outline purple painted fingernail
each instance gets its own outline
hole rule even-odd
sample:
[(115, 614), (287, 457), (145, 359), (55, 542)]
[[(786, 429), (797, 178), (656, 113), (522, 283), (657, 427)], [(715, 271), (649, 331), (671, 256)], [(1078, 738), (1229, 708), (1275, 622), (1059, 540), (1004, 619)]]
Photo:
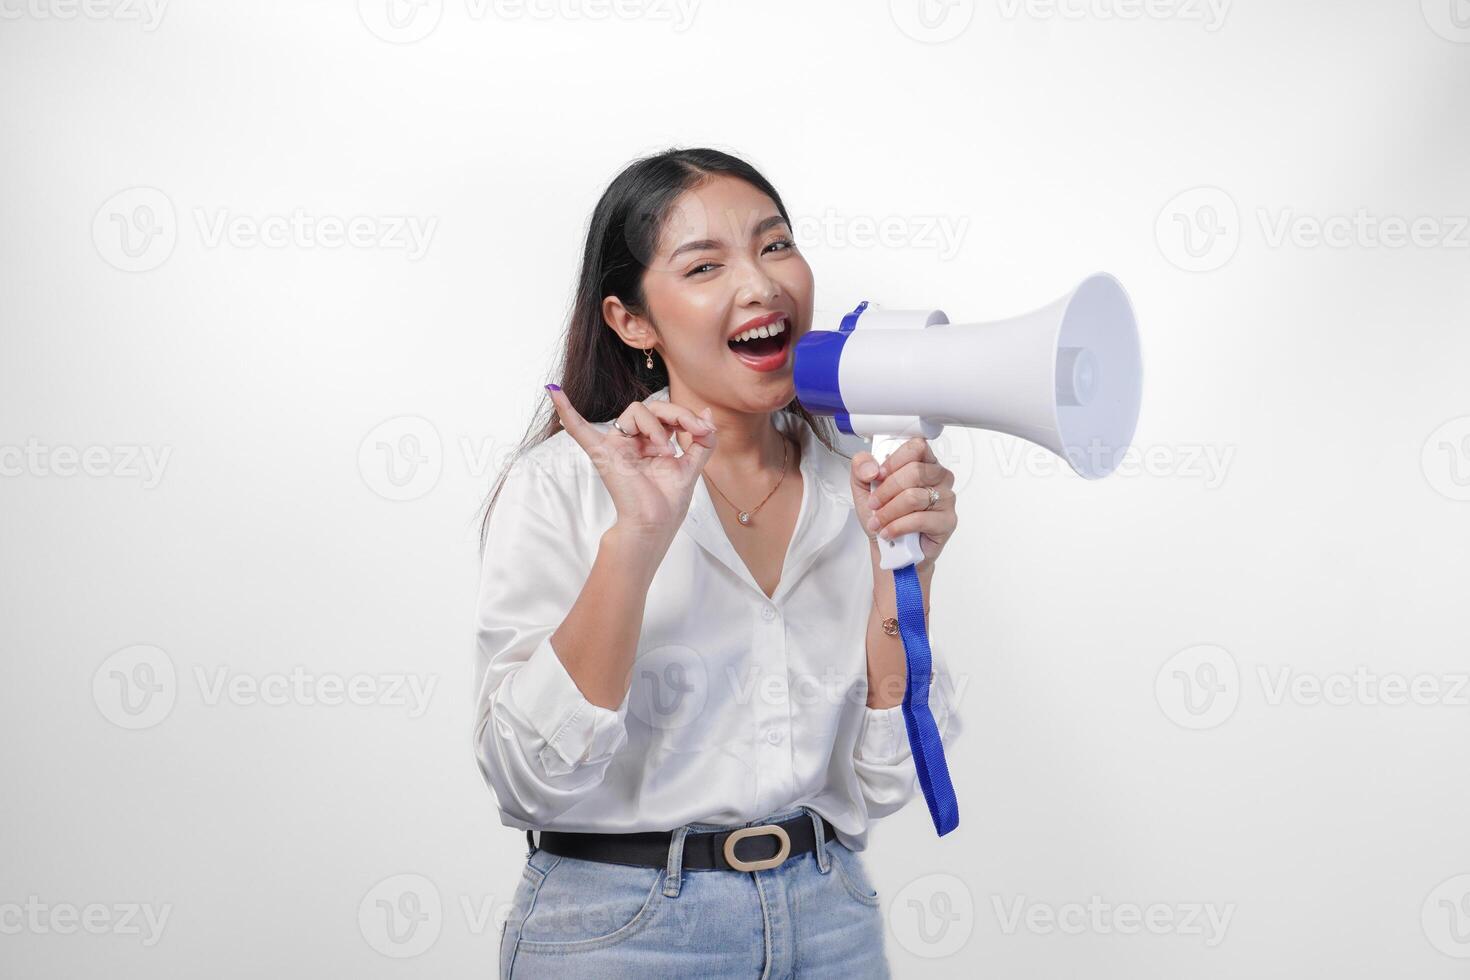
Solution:
[(549, 390), (555, 390), (560, 391), (561, 389), (559, 385), (552, 383), (548, 383), (544, 387)]

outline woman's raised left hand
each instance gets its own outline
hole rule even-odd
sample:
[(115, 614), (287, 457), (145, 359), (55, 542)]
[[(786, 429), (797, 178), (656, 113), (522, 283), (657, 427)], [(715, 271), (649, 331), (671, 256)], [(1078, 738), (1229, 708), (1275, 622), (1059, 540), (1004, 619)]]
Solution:
[[(880, 535), (887, 539), (909, 532), (919, 532), (921, 548), (926, 562), (932, 565), (957, 526), (955, 483), (954, 473), (938, 462), (927, 440), (916, 435), (889, 455), (880, 468), (872, 453), (865, 451), (853, 455), (851, 470), (851, 487), (858, 520), (871, 541)], [(936, 487), (940, 498), (931, 505), (928, 487)], [(881, 481), (875, 490), (869, 491), (869, 482), (877, 476)]]

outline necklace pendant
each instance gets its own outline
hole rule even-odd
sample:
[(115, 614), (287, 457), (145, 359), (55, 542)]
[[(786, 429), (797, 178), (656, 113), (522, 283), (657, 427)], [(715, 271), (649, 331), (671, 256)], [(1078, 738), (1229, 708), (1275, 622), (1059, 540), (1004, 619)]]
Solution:
[(743, 511), (738, 514), (738, 520), (741, 525), (748, 526), (751, 524), (751, 514)]

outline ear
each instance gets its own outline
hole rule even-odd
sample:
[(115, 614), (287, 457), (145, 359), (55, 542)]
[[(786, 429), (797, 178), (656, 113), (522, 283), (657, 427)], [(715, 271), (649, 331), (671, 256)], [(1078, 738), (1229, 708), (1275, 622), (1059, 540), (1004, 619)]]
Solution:
[(616, 296), (608, 296), (603, 299), (602, 310), (605, 322), (627, 344), (640, 350), (654, 347), (658, 339), (650, 324), (643, 318), (631, 313)]

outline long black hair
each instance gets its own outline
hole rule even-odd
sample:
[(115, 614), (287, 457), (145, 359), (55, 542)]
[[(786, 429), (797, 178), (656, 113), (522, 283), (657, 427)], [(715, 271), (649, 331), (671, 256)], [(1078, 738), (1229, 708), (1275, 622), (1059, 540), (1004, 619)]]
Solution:
[[(615, 295), (633, 315), (648, 316), (642, 280), (658, 245), (659, 235), (672, 204), (682, 193), (719, 174), (739, 178), (767, 195), (791, 227), (791, 219), (778, 192), (753, 166), (735, 156), (710, 148), (672, 148), (632, 162), (609, 184), (590, 217), (577, 286), (559, 365), (553, 374), (570, 402), (585, 419), (600, 422), (615, 419), (633, 402), (642, 400), (669, 383), (666, 367), (659, 356), (649, 370), (644, 352), (625, 343), (603, 318), (603, 298)], [(506, 475), (522, 455), (563, 428), (554, 407), (547, 398), (545, 410), (532, 421), (523, 440), (502, 469), (485, 506), (480, 529), (480, 550), (483, 555), (492, 511)], [(794, 397), (783, 409), (803, 419), (824, 447), (845, 456), (834, 444), (837, 432), (829, 418), (812, 416)]]

